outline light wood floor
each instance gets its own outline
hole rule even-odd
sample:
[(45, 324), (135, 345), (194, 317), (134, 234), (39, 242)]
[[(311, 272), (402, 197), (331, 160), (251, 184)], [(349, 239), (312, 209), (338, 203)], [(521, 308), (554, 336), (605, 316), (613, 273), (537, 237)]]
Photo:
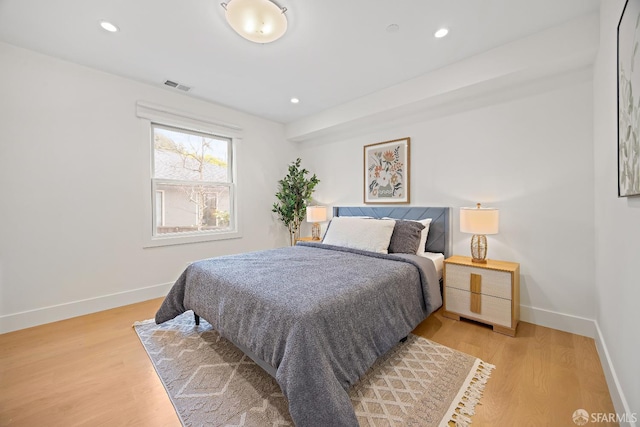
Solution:
[[(158, 299), (11, 333), (0, 335), (0, 426), (181, 426), (172, 405), (131, 325), (134, 321), (152, 318), (161, 301)], [(582, 408), (590, 412), (614, 412), (593, 339), (582, 337), (526, 323), (519, 324), (516, 338), (500, 335), (481, 325), (469, 322), (446, 319), (437, 312), (421, 324), (414, 332), (434, 341), (478, 357), (496, 366), (473, 420), (473, 426), (575, 426), (571, 418), (576, 409)]]

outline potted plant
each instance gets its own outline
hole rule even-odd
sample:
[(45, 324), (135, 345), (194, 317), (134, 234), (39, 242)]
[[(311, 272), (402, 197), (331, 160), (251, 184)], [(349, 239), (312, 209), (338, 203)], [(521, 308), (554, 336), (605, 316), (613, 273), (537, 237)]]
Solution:
[(301, 159), (299, 158), (288, 166), (288, 174), (282, 179), (278, 181), (279, 190), (275, 195), (278, 200), (273, 206), (272, 212), (276, 213), (281, 221), (287, 226), (290, 234), (290, 244), (295, 246), (296, 240), (299, 236), (299, 227), (306, 214), (306, 206), (309, 201), (316, 185), (320, 182), (314, 173), (310, 178), (305, 177), (310, 172), (300, 167)]

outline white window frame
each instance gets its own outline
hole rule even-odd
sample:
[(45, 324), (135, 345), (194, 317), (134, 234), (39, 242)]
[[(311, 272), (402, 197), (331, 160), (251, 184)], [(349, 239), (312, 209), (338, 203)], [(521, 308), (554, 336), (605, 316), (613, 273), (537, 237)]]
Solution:
[[(136, 116), (141, 118), (147, 127), (148, 136), (145, 142), (147, 163), (149, 167), (147, 177), (143, 185), (144, 193), (143, 247), (147, 248), (154, 247), (241, 238), (242, 234), (238, 211), (238, 192), (237, 169), (238, 162), (237, 145), (242, 139), (242, 129), (236, 125), (216, 121), (212, 119), (144, 102), (138, 101), (136, 107)], [(229, 156), (231, 160), (229, 197), (230, 201), (230, 225), (229, 230), (205, 232), (191, 232), (156, 235), (155, 202), (155, 185), (153, 171), (153, 157), (154, 149), (152, 124), (170, 127), (226, 138), (231, 140)], [(183, 184), (189, 181), (176, 181)], [(165, 183), (170, 180), (160, 180)]]
[(164, 190), (154, 190), (153, 202), (156, 203), (153, 210), (154, 214), (153, 224), (154, 222), (154, 228), (158, 226), (157, 207), (157, 201), (156, 197), (160, 196), (160, 207), (161, 215), (159, 219), (160, 226), (165, 226), (165, 194)]

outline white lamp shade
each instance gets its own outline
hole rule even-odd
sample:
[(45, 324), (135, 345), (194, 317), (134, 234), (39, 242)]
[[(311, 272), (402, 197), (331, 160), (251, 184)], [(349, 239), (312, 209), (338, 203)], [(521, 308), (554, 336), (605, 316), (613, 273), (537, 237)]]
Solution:
[(307, 222), (314, 223), (327, 221), (327, 210), (325, 206), (310, 206), (306, 208), (307, 216)]
[(474, 207), (476, 208), (460, 208), (460, 231), (466, 233), (479, 234), (477, 235), (497, 234), (499, 230), (499, 209), (491, 208)]
[(258, 43), (268, 43), (276, 40), (282, 36), (287, 30), (287, 19), (282, 9), (272, 2), (268, 0), (230, 0), (226, 5), (226, 18), (231, 27), (240, 35), (246, 39)]

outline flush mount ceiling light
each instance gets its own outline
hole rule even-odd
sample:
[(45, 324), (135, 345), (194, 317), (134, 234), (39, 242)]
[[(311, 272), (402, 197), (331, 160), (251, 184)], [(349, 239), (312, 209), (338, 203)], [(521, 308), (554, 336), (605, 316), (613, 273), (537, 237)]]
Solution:
[(290, 99), (290, 102), (294, 104), (298, 104), (300, 102), (298, 98), (293, 97), (293, 98)]
[(269, 43), (274, 41), (281, 37), (287, 30), (286, 8), (281, 8), (270, 0), (232, 0), (226, 3), (220, 3), (225, 10), (225, 16), (230, 26), (242, 37), (253, 42), (260, 43)]

